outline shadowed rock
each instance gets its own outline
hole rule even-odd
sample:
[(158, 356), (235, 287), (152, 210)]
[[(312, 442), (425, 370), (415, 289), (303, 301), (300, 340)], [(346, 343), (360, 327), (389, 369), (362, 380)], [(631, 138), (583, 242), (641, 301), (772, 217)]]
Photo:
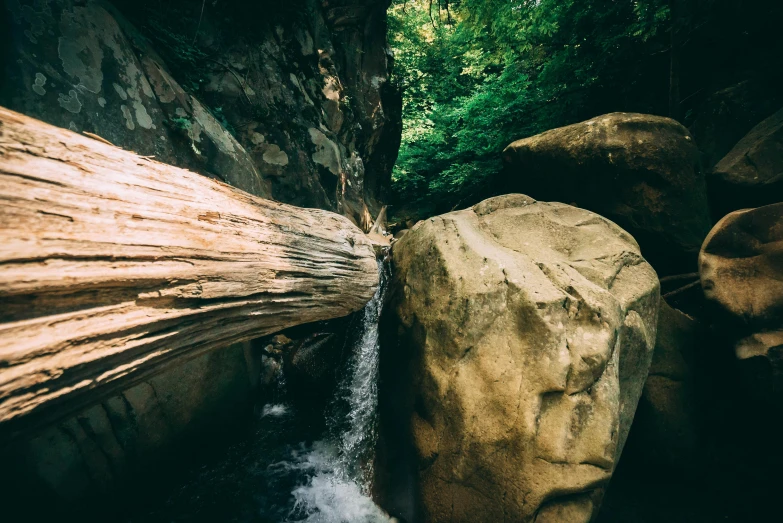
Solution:
[(783, 385), (783, 202), (758, 208), (733, 212), (718, 222), (706, 239), (701, 251), (699, 272), (706, 299), (720, 312), (715, 323), (735, 344), (735, 352), (748, 374), (748, 384), (759, 392), (760, 396), (778, 405)]
[(118, 146), (219, 179), (252, 194), (302, 206), (322, 208), (343, 214), (366, 231), (382, 207), (401, 137), (401, 97), (388, 82), (389, 64), (386, 41), (386, 0), (331, 2), (300, 0), (279, 5), (229, 0), (202, 5), (186, 0), (49, 1), (9, 0), (0, 8), (9, 20), (3, 20), (4, 83), (0, 84), (0, 105), (71, 130), (95, 134)]
[(704, 343), (702, 327), (696, 320), (671, 307), (662, 299), (659, 315), (655, 351), (634, 422), (635, 449), (637, 459), (641, 459), (639, 471), (651, 466), (670, 471), (693, 473), (696, 465), (697, 443), (696, 387), (693, 368), (695, 364), (699, 345)]
[(720, 90), (710, 95), (695, 109), (693, 122), (689, 128), (701, 151), (705, 169), (709, 172), (752, 128), (779, 108), (783, 102), (778, 82), (753, 77)]
[(729, 212), (744, 208), (762, 206), (783, 201), (783, 110), (780, 110), (754, 127), (715, 167), (708, 179), (714, 210), (721, 216)]

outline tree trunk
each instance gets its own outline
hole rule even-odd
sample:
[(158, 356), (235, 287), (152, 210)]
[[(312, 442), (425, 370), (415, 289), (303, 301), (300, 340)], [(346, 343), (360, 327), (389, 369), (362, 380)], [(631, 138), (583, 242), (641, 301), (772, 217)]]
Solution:
[(343, 316), (362, 307), (371, 298), (379, 280), (373, 247), (360, 230), (344, 217), (322, 210), (302, 209), (255, 197), (222, 183), (0, 108), (0, 379), (0, 434), (5, 436), (71, 412), (176, 363), (215, 348), (269, 334), (294, 325)]

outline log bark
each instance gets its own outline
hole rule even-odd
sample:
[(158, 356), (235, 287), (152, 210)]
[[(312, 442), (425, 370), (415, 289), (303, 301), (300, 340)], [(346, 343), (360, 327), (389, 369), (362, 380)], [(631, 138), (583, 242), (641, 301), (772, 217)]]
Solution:
[(349, 219), (326, 211), (293, 207), (253, 196), (212, 179), (146, 158), (110, 145), (0, 108), (0, 436), (62, 416), (164, 369), (167, 365), (212, 349), (272, 333), (294, 325), (343, 316), (361, 308), (372, 297), (379, 279), (372, 245)]

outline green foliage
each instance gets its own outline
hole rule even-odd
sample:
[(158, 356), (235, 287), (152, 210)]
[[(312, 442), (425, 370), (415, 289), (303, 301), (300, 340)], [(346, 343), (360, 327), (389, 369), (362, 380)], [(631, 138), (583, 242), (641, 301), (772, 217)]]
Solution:
[(171, 124), (172, 128), (187, 132), (192, 128), (192, 122), (187, 118), (182, 117), (178, 117), (169, 120), (170, 124)]
[[(214, 64), (222, 65), (210, 57), (206, 50), (200, 46), (196, 28), (199, 28), (199, 10), (193, 8), (192, 4), (177, 2), (170, 2), (145, 9), (145, 22), (143, 26), (147, 35), (155, 42), (155, 47), (162, 55), (184, 89), (199, 98), (227, 131), (236, 137), (236, 130), (230, 123), (222, 107), (209, 104), (209, 93), (199, 92), (204, 84), (208, 82), (209, 65)], [(170, 123), (174, 129), (190, 131), (192, 123), (188, 118), (172, 118)]]
[(398, 211), (428, 214), (472, 203), (487, 194), (489, 182), (501, 171), (500, 152), (514, 140), (615, 110), (665, 113), (667, 96), (668, 3), (664, 0), (474, 0), (451, 1), (447, 15), (444, 3), (439, 10), (437, 0), (395, 0), (390, 10), (390, 42), (395, 54), (393, 78), (403, 93), (403, 142), (392, 179)]

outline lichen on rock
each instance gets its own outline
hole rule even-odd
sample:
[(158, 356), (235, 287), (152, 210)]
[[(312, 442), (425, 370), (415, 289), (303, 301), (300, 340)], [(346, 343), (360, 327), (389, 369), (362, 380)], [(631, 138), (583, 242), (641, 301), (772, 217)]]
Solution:
[[(302, 206), (317, 207), (342, 213), (367, 230), (381, 208), (389, 182), (401, 127), (400, 114), (385, 107), (395, 107), (397, 95), (389, 90), (385, 27), (387, 0), (365, 0), (336, 8), (310, 0), (272, 10), (264, 8), (263, 17), (251, 16), (258, 8), (233, 0), (221, 5), (221, 17), (207, 15), (199, 25), (198, 14), (186, 0), (152, 4), (102, 0), (45, 2), (33, 0), (9, 0), (12, 53), (5, 73), (8, 79), (0, 93), (0, 104), (65, 128), (73, 125), (127, 149), (222, 180), (251, 193)], [(352, 16), (332, 16), (335, 10)]]

